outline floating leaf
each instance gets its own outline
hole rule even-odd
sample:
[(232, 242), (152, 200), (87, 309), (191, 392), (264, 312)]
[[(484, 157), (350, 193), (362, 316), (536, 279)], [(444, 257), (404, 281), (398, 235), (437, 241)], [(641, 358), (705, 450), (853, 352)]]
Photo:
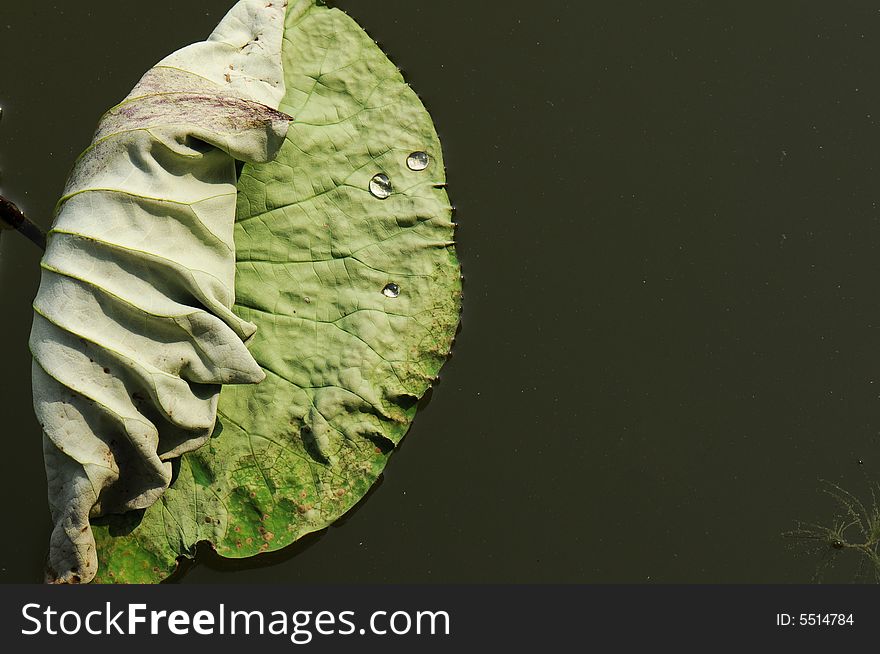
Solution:
[[(447, 357), (459, 318), (461, 286), (440, 144), (427, 111), (380, 49), (346, 14), (310, 0), (298, 0), (287, 9), (282, 57), (286, 91), (280, 110), (296, 117), (274, 162), (244, 165), (238, 186), (238, 210), (234, 236), (237, 253), (234, 313), (257, 328), (248, 348), (268, 377), (259, 385), (222, 387), (216, 431), (206, 446), (182, 456), (176, 480), (147, 511), (103, 518), (95, 528), (100, 564), (97, 582), (156, 582), (171, 574), (180, 555), (192, 556), (196, 542), (209, 541), (223, 557), (244, 557), (281, 548), (332, 523), (364, 496), (407, 431), (421, 399)], [(388, 179), (378, 197), (370, 188), (378, 174)]]

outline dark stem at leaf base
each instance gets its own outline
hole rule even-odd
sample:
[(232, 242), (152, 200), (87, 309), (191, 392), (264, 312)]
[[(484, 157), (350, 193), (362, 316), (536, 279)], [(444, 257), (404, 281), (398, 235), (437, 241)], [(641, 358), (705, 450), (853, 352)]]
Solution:
[(19, 232), (43, 251), (46, 247), (46, 233), (38, 226), (29, 220), (17, 206), (13, 202), (0, 195), (0, 227), (7, 226)]

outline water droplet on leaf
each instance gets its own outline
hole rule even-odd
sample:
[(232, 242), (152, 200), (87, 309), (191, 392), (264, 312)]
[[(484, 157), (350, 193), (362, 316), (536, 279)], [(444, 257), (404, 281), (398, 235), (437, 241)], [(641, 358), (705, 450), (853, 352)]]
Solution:
[(410, 170), (415, 171), (422, 171), (426, 169), (430, 162), (430, 156), (425, 152), (420, 151), (411, 153), (407, 160), (407, 165)]
[(390, 180), (387, 175), (381, 173), (374, 176), (370, 182), (369, 189), (372, 195), (379, 199), (387, 199), (392, 194), (393, 188)]
[(382, 292), (384, 296), (391, 298), (395, 298), (399, 297), (400, 293), (400, 288), (398, 284), (394, 283), (388, 283), (384, 288)]

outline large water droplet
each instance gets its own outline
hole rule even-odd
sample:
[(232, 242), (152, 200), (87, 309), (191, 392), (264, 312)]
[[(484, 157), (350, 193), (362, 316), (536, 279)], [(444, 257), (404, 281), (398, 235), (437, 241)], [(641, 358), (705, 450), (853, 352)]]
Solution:
[(422, 171), (426, 169), (430, 162), (430, 156), (425, 152), (419, 151), (417, 152), (412, 152), (407, 159), (407, 165), (410, 170), (415, 171)]
[(391, 298), (395, 298), (399, 297), (400, 293), (400, 288), (398, 284), (394, 283), (388, 283), (384, 288), (382, 292), (386, 297)]
[(393, 193), (393, 187), (388, 176), (383, 173), (381, 173), (374, 176), (370, 182), (369, 189), (372, 195), (379, 199), (387, 199)]

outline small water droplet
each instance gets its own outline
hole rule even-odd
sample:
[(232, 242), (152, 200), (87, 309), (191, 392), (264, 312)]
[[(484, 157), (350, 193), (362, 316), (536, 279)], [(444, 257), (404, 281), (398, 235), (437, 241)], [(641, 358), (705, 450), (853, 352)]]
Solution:
[(395, 298), (399, 297), (400, 293), (400, 288), (398, 284), (394, 283), (388, 283), (384, 288), (382, 292), (384, 296), (391, 298)]
[(370, 182), (369, 189), (372, 195), (379, 199), (387, 199), (392, 194), (393, 190), (389, 177), (383, 173), (381, 173), (374, 176)]
[(415, 171), (422, 171), (426, 169), (430, 162), (430, 156), (425, 152), (419, 151), (417, 152), (412, 152), (407, 159), (407, 165), (410, 170)]

